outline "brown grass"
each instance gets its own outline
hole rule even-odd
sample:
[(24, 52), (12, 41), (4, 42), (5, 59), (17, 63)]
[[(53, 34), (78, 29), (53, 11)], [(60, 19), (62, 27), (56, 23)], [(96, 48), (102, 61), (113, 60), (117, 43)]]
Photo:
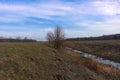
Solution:
[[(79, 64), (77, 65), (81, 64), (85, 66), (91, 70), (92, 70), (98, 74), (100, 74), (101, 76), (101, 73), (103, 77), (104, 75), (106, 78), (111, 80), (111, 79), (115, 80), (119, 80), (120, 78), (120, 70), (111, 66), (112, 65), (107, 65), (103, 64), (93, 61), (90, 59), (85, 58), (81, 56), (80, 55), (80, 54), (75, 53), (69, 50), (66, 50), (66, 54), (67, 53), (70, 55), (75, 56), (77, 60), (76, 59), (76, 64)], [(78, 56), (79, 56), (79, 57), (78, 58)]]
[(74, 41), (68, 42), (67, 41), (66, 46), (74, 48), (78, 50), (79, 50), (93, 54), (101, 57), (109, 59), (115, 61), (120, 62), (120, 40), (103, 40), (99, 41)]
[(119, 75), (120, 77), (120, 70), (109, 65), (105, 65), (91, 60), (92, 59), (86, 59), (84, 63), (82, 64), (88, 67), (90, 69), (95, 71), (99, 73), (101, 73), (108, 76), (113, 77), (116, 79), (120, 79)]
[[(110, 79), (105, 79), (101, 74), (97, 75), (93, 70), (89, 69), (85, 66), (82, 63), (86, 61), (87, 60), (81, 57), (77, 54), (70, 52), (72, 51), (65, 50), (61, 52), (59, 52), (56, 50), (50, 47), (45, 43), (0, 43), (0, 80), (108, 80)], [(91, 75), (95, 75), (93, 76), (91, 78)]]

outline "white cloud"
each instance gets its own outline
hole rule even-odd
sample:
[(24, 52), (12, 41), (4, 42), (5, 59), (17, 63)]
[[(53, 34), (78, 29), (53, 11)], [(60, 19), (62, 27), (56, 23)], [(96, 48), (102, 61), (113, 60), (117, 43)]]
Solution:
[[(120, 2), (119, 4), (118, 0), (99, 0), (95, 1), (95, 0), (81, 4), (71, 3), (67, 3), (67, 4), (58, 0), (56, 4), (56, 2), (52, 3), (37, 3), (22, 5), (24, 4), (15, 5), (17, 4), (4, 4), (0, 3), (0, 13), (4, 13), (0, 15), (0, 22), (10, 22), (19, 23), (25, 20), (28, 20), (27, 16), (28, 17), (33, 17), (46, 19), (58, 22), (60, 21), (64, 23), (65, 27), (68, 24), (72, 26), (78, 26), (85, 27), (85, 29), (83, 30), (65, 30), (67, 37), (87, 36), (97, 35), (101, 34), (118, 33), (120, 29), (119, 24), (120, 26), (120, 17), (118, 16), (120, 13)], [(50, 30), (50, 31), (54, 29), (50, 28), (43, 29), (45, 28), (39, 29), (34, 29), (35, 31), (29, 28), (29, 29), (26, 27), (24, 29), (24, 26), (28, 26), (30, 25), (29, 24), (19, 27), (13, 26), (15, 27), (8, 26), (4, 26), (1, 28), (0, 29), (5, 30), (3, 31), (1, 31), (0, 34), (2, 34), (6, 36), (17, 36), (19, 35), (24, 36), (26, 35), (32, 38), (38, 39), (40, 38), (44, 40), (45, 40), (45, 38), (46, 32)], [(97, 16), (96, 18), (96, 20), (98, 16), (105, 16), (105, 21), (103, 21), (99, 22), (91, 19), (92, 20), (88, 21), (90, 15), (93, 16)], [(32, 22), (36, 22), (41, 24), (45, 23), (43, 22), (38, 20), (28, 19)], [(58, 16), (60, 17), (58, 21), (56, 17), (53, 16)], [(19, 31), (18, 32), (14, 32), (15, 29)], [(10, 29), (12, 31), (5, 31)], [(22, 32), (18, 30), (23, 30)], [(76, 23), (75, 25), (72, 23)], [(87, 18), (87, 19), (84, 18), (88, 17)], [(48, 26), (47, 24), (46, 26)], [(110, 17), (111, 16), (113, 17)]]
[[(9, 28), (0, 28), (5, 30), (0, 31), (0, 37), (6, 37), (6, 38), (10, 38), (11, 37), (11, 38), (21, 37), (21, 38), (27, 37), (32, 39), (36, 39), (36, 40), (46, 40), (46, 34), (48, 31), (53, 31), (53, 28), (48, 27), (48, 28), (43, 28), (43, 29), (32, 29), (32, 28), (30, 28), (28, 29), (28, 28), (20, 28), (20, 27), (16, 28), (15, 29), (24, 29), (25, 31), (19, 31), (20, 32), (8, 31)], [(14, 27), (12, 29), (14, 29)], [(27, 32), (26, 32), (27, 31)]]
[(0, 4), (0, 12), (2, 12), (6, 13), (6, 17), (7, 15), (10, 15), (15, 17), (15, 20), (11, 18), (9, 18), (9, 16), (8, 17), (8, 20), (6, 21), (10, 21), (10, 19), (15, 21), (16, 21), (16, 18), (17, 16), (19, 20), (21, 16), (22, 18), (29, 17), (34, 17), (46, 19), (52, 19), (52, 16), (63, 16), (67, 15), (68, 11), (72, 10), (73, 9), (69, 6), (61, 4), (54, 4), (48, 3), (50, 4), (40, 4), (26, 5), (16, 5), (4, 4)]
[(82, 37), (86, 37), (99, 36), (103, 35), (103, 33), (99, 32), (88, 31), (80, 30), (65, 30), (66, 38), (73, 38)]
[(81, 14), (92, 15), (100, 15), (113, 16), (119, 14), (120, 14), (120, 2), (117, 1), (119, 0), (95, 0), (97, 1), (94, 0), (83, 4), (77, 4), (73, 6), (74, 10), (73, 12), (76, 12), (78, 16), (79, 15)]
[(26, 19), (25, 17), (14, 15), (16, 16), (12, 15), (6, 14), (8, 15), (4, 15), (0, 16), (0, 22), (8, 23), (9, 22), (15, 22), (13, 23), (21, 22)]
[(96, 7), (96, 11), (98, 14), (109, 15), (115, 15), (120, 14), (120, 3), (117, 2), (119, 1), (113, 0), (109, 1), (96, 1), (91, 3), (91, 6), (92, 4), (95, 9)]
[[(119, 29), (120, 31), (120, 25), (119, 27), (120, 23), (120, 18), (110, 18), (108, 19), (104, 20), (106, 21), (96, 22), (85, 22), (87, 23), (83, 22), (77, 22), (76, 25), (79, 26), (84, 26), (87, 30), (88, 31), (92, 31), (94, 33), (95, 32), (101, 33), (104, 34), (111, 34), (120, 33)], [(96, 34), (97, 33), (95, 33), (95, 34)]]
[[(17, 5), (13, 4), (13, 5), (8, 4), (4, 4), (0, 3), (0, 12), (3, 12), (7, 14), (4, 14), (8, 20), (5, 20), (9, 22), (10, 21), (18, 21), (23, 19), (23, 20), (27, 17), (34, 17), (46, 19), (53, 19), (53, 16), (58, 16), (66, 18), (67, 17), (68, 19), (72, 17), (72, 18), (76, 18), (80, 19), (79, 18), (78, 16), (82, 15), (86, 16), (84, 15), (108, 15), (108, 16), (120, 14), (120, 6), (117, 0), (113, 0), (109, 1), (110, 0), (107, 0), (103, 1), (93, 1), (82, 4), (76, 4), (74, 3), (70, 4), (66, 4), (62, 2), (52, 3), (34, 3), (30, 5), (29, 4), (23, 5)], [(3, 18), (1, 15), (1, 17), (2, 18), (4, 22), (4, 19)], [(8, 17), (11, 16), (10, 15), (15, 17)]]

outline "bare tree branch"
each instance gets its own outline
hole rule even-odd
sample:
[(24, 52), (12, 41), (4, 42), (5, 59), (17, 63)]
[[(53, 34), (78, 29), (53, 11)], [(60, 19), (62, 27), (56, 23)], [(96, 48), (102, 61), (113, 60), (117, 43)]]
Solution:
[(65, 36), (64, 38), (64, 33), (61, 27), (59, 26), (57, 26), (54, 31), (54, 33), (50, 32), (47, 33), (47, 41), (48, 39), (49, 43), (52, 43), (54, 47), (54, 48), (59, 49), (63, 47), (64, 40)]

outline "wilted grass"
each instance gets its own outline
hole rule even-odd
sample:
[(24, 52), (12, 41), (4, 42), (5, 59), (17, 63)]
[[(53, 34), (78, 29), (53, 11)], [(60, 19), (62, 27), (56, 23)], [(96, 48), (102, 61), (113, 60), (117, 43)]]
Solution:
[(115, 80), (113, 79), (118, 80), (120, 79), (120, 70), (111, 66), (112, 65), (106, 65), (93, 61), (90, 59), (86, 59), (84, 63), (82, 64), (88, 67), (90, 69), (95, 71), (96, 72), (100, 73), (104, 75), (109, 79), (112, 79)]
[[(53, 67), (54, 69), (54, 64), (57, 62), (53, 59), (55, 59), (55, 55), (54, 52), (55, 50), (48, 47), (44, 46), (44, 44), (36, 43), (0, 43), (0, 79), (5, 80), (9, 80), (7, 79), (14, 80), (31, 80), (35, 79), (33, 80), (43, 79), (45, 80), (49, 78), (49, 79), (53, 79), (53, 77), (54, 79), (53, 74), (56, 72), (51, 70)], [(47, 76), (49, 77), (46, 77)]]
[(110, 80), (119, 80), (120, 78), (120, 70), (116, 68), (115, 68), (111, 65), (107, 65), (90, 60), (92, 59), (85, 58), (81, 56), (79, 56), (81, 55), (77, 53), (76, 55), (76, 53), (69, 50), (66, 50), (66, 54), (67, 52), (68, 54), (73, 56), (76, 57), (77, 61), (76, 59), (76, 64), (80, 65), (79, 64), (84, 65), (84, 67), (86, 67), (95, 72), (96, 73), (98, 74), (96, 75), (101, 75), (107, 79)]
[[(60, 52), (52, 48), (46, 43), (41, 43), (35, 42), (37, 43), (0, 43), (0, 80), (96, 80), (108, 80), (110, 79), (106, 79), (100, 74), (98, 75), (97, 73), (89, 69), (82, 64), (87, 59), (84, 59), (77, 54), (74, 53), (68, 50), (63, 50)], [(92, 76), (93, 75), (95, 76)]]
[(98, 41), (100, 40), (96, 41), (92, 40), (94, 41), (75, 41), (67, 42), (66, 45), (73, 48), (86, 52), (99, 56), (105, 58), (119, 62), (120, 62), (120, 40), (104, 40)]
[[(78, 73), (82, 71), (82, 70), (78, 68), (79, 67), (75, 64), (76, 58), (73, 57), (73, 56), (58, 52), (54, 49), (50, 47), (45, 43), (0, 43), (0, 79), (3, 80), (72, 80), (79, 79), (83, 77), (84, 78), (81, 80), (85, 80), (84, 79), (85, 78)], [(87, 71), (86, 73), (80, 73), (86, 75)], [(77, 76), (78, 74), (78, 78)]]
[[(109, 65), (105, 65), (91, 60), (91, 59), (87, 59), (87, 60), (86, 59), (84, 63), (85, 66), (89, 67), (89, 68), (99, 72), (103, 72), (103, 73), (105, 72), (112, 75), (113, 74), (116, 73), (116, 70), (118, 70), (119, 71), (119, 69), (116, 68), (113, 68), (112, 66)], [(115, 70), (114, 73), (110, 73), (113, 72), (113, 70)], [(116, 69), (116, 70), (115, 69)]]

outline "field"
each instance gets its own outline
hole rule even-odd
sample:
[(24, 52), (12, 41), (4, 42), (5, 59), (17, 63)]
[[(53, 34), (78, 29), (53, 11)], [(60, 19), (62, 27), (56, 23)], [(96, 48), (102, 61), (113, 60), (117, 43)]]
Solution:
[[(119, 75), (120, 77), (120, 74), (115, 72), (113, 72), (117, 70), (108, 69), (110, 68), (105, 65), (102, 65), (98, 63), (92, 62), (92, 61), (82, 57), (78, 54), (72, 52), (68, 50), (64, 50), (60, 52), (52, 48), (46, 43), (41, 43), (37, 42), (29, 43), (10, 43), (4, 42), (6, 43), (0, 43), (0, 80), (112, 80), (120, 80)], [(116, 74), (113, 74), (114, 73)]]
[(82, 51), (87, 52), (91, 54), (92, 54), (105, 58), (115, 61), (120, 62), (120, 40), (100, 40), (96, 41), (95, 40), (91, 41), (74, 41), (68, 42), (65, 44), (69, 47), (71, 47)]

